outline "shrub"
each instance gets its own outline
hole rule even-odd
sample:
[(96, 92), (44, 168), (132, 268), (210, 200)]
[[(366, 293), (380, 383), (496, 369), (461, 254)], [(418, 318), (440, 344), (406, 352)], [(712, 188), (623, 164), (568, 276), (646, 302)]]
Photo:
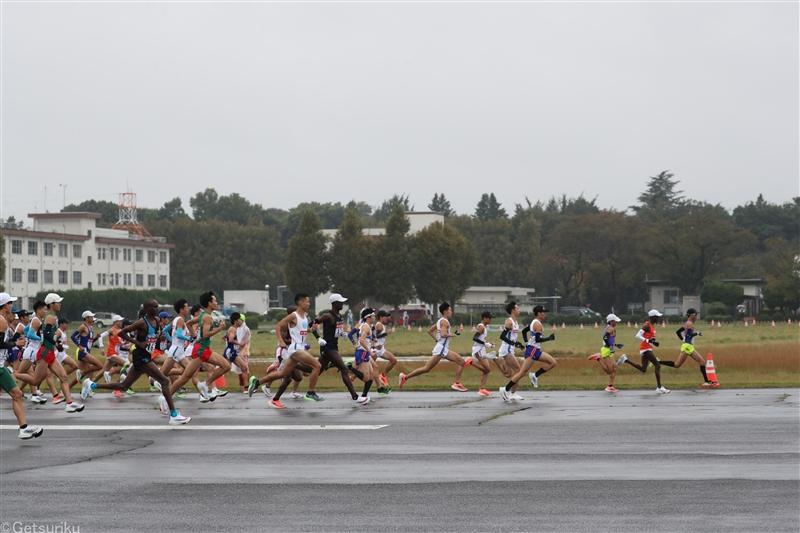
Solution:
[(719, 301), (716, 301), (705, 304), (704, 315), (711, 316), (711, 315), (718, 316), (726, 316), (729, 318), (731, 317), (730, 312), (730, 307), (724, 303)]

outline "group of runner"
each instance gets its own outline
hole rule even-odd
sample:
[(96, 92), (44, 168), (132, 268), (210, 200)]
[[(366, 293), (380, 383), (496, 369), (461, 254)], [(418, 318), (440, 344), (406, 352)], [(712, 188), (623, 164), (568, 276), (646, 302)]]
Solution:
[[(276, 324), (276, 359), (261, 378), (249, 374), (250, 331), (240, 313), (232, 313), (228, 322), (217, 312), (218, 302), (213, 291), (203, 293), (193, 308), (184, 298), (174, 303), (174, 314), (159, 310), (158, 302), (150, 298), (144, 302), (137, 319), (132, 321), (115, 314), (111, 328), (97, 335), (94, 330), (94, 312), (84, 311), (81, 323), (70, 336), (67, 331), (68, 322), (57, 317), (63, 298), (54, 292), (34, 304), (32, 312), (12, 309), (16, 298), (0, 292), (0, 389), (8, 393), (20, 427), (19, 437), (24, 439), (41, 436), (43, 429), (26, 424), (22, 388), (29, 386), (33, 403), (44, 403), (48, 400), (38, 387), (47, 382), (54, 404), (65, 403), (66, 413), (81, 412), (85, 407), (72, 398), (71, 388), (80, 382), (84, 402), (98, 389), (109, 390), (118, 398), (133, 393), (131, 386), (143, 375), (147, 375), (152, 389), (159, 392), (159, 408), (173, 426), (190, 422), (175, 406), (174, 397), (183, 398), (185, 385), (192, 380), (202, 402), (212, 402), (228, 393), (214, 384), (232, 369), (237, 373), (244, 392), (252, 396), (259, 387), (273, 408), (284, 409), (281, 398), (291, 384), (293, 397), (317, 402), (324, 400), (315, 390), (320, 373), (335, 368), (355, 405), (368, 405), (373, 384), (379, 394), (390, 394), (388, 375), (398, 360), (386, 347), (391, 317), (389, 311), (363, 308), (357, 326), (348, 328), (341, 312), (348, 299), (337, 293), (330, 296), (330, 309), (313, 318), (309, 313), (311, 300), (308, 294), (297, 294), (286, 315)], [(542, 349), (542, 345), (555, 340), (555, 334), (543, 335), (547, 309), (541, 305), (534, 306), (531, 324), (520, 328), (520, 308), (514, 301), (507, 304), (498, 350), (489, 340), (489, 328), (495, 316), (484, 310), (480, 322), (473, 327), (472, 351), (465, 359), (451, 348), (451, 339), (462, 334), (465, 327), (451, 325), (453, 309), (446, 301), (439, 306), (440, 318), (427, 329), (435, 345), (425, 365), (398, 376), (400, 389), (411, 379), (429, 372), (444, 359), (454, 364), (455, 377), (450, 389), (467, 393), (461, 373), (470, 366), (481, 373), (478, 395), (493, 396), (486, 386), (493, 363), (509, 382), (498, 390), (506, 403), (524, 399), (516, 390), (526, 374), (532, 386), (538, 389), (540, 377), (557, 366), (557, 359)], [(681, 341), (681, 353), (675, 361), (661, 361), (653, 353), (658, 344), (655, 327), (662, 314), (654, 309), (635, 336), (639, 342), (640, 364), (623, 355), (615, 359), (615, 350), (624, 346), (617, 342), (617, 326), (621, 319), (614, 314), (607, 315), (600, 352), (589, 357), (598, 362), (609, 379), (605, 392), (618, 393), (614, 383), (618, 367), (627, 363), (643, 373), (653, 365), (658, 394), (671, 392), (661, 382), (660, 366), (679, 368), (690, 357), (699, 364), (704, 387), (715, 388), (720, 385), (706, 376), (705, 361), (694, 349), (694, 338), (702, 335), (695, 327), (697, 312), (690, 308), (684, 325), (675, 332)], [(346, 338), (355, 345), (354, 362), (346, 364), (339, 351), (339, 341)], [(212, 339), (224, 332), (225, 348), (221, 355), (211, 350)], [(103, 347), (104, 340), (107, 344), (105, 364), (91, 353), (93, 346)], [(310, 353), (309, 333), (316, 338), (321, 352), (318, 358)], [(309, 381), (305, 396), (297, 390), (304, 379)], [(69, 340), (75, 347), (75, 359), (67, 355)], [(270, 387), (276, 380), (281, 383), (274, 395)], [(355, 379), (362, 383), (360, 394), (356, 389)], [(517, 357), (517, 349), (522, 351), (522, 363)]]

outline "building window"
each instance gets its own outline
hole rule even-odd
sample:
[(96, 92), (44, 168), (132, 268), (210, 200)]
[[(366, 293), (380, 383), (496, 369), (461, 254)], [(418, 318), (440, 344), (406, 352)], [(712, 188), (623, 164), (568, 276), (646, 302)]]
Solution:
[(162, 264), (166, 264), (167, 262), (167, 252), (165, 251), (160, 251), (159, 254), (159, 262)]
[(114, 255), (113, 259), (116, 261), (119, 261), (120, 257), (120, 249), (118, 248), (114, 248)]
[(73, 245), (73, 258), (81, 258), (82, 256), (82, 250), (81, 245)]
[(102, 280), (100, 284), (104, 286), (108, 285), (107, 284), (107, 276), (105, 273), (101, 275), (101, 280)]
[(125, 286), (131, 286), (132, 283), (131, 282), (132, 275), (129, 273), (125, 273), (123, 276), (123, 281)]
[(87, 256), (87, 265), (92, 265), (92, 256)]
[(144, 284), (144, 278), (143, 274), (136, 274), (136, 286), (138, 287), (142, 287)]
[(82, 283), (82, 272), (80, 271), (73, 271), (73, 284), (76, 285), (81, 285)]
[(59, 257), (63, 257), (64, 258), (68, 256), (68, 245), (65, 243), (59, 243), (58, 246), (58, 253)]
[(31, 283), (38, 283), (38, 270), (34, 269), (29, 269), (28, 272), (28, 282)]
[(28, 241), (28, 255), (38, 255), (38, 242), (34, 241)]
[(43, 273), (43, 283), (45, 284), (52, 285), (53, 283), (53, 270), (44, 270)]
[(132, 257), (131, 250), (130, 248), (124, 248), (123, 251), (123, 260), (128, 262), (131, 261)]
[(97, 285), (100, 286), (101, 286), (102, 275), (99, 272), (97, 275)]
[(147, 254), (149, 263), (155, 263), (155, 257), (156, 259), (155, 251), (153, 250), (148, 250)]
[(105, 260), (106, 258), (106, 249), (104, 248), (98, 248), (97, 250), (97, 254), (98, 260)]
[(13, 240), (11, 241), (12, 247), (12, 253), (15, 254), (22, 254), (22, 240)]
[(143, 260), (143, 250), (139, 249), (136, 249), (135, 252), (135, 261), (138, 262), (142, 262)]
[(155, 275), (153, 274), (149, 274), (148, 277), (148, 287), (154, 287), (155, 285)]
[(679, 291), (676, 289), (664, 289), (664, 305), (671, 304), (679, 304)]
[(62, 285), (67, 285), (68, 283), (68, 271), (64, 270), (59, 270), (58, 273), (58, 283)]
[(117, 274), (113, 274), (114, 280), (114, 284), (115, 286), (119, 286), (120, 284), (120, 274), (116, 273)]
[(43, 250), (44, 256), (51, 257), (53, 256), (54, 244), (51, 242), (45, 242), (43, 245)]
[(12, 283), (22, 283), (23, 274), (23, 270), (20, 268), (13, 268), (12, 271)]
[(159, 278), (159, 286), (162, 288), (166, 288), (167, 286), (167, 276), (165, 275), (160, 275)]

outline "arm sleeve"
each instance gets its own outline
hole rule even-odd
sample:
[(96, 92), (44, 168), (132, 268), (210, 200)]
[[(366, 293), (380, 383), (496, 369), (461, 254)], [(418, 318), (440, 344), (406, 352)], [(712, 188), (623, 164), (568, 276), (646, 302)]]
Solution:
[(528, 334), (531, 330), (529, 325), (527, 326), (525, 326), (521, 332), (524, 342), (528, 343)]
[(644, 329), (640, 329), (635, 335), (635, 338), (643, 342), (646, 340), (644, 336)]
[(480, 333), (476, 332), (474, 336), (473, 337), (473, 342), (477, 344), (484, 345), (485, 345), (485, 342), (484, 341), (480, 339)]
[(513, 345), (514, 343), (510, 340), (508, 336), (510, 332), (510, 330), (506, 328), (504, 328), (500, 335), (500, 339), (504, 342), (508, 344)]
[(683, 341), (684, 339), (683, 335), (682, 335), (686, 328), (682, 327), (677, 330), (676, 331), (676, 335), (677, 335), (679, 339)]
[[(79, 330), (75, 330), (70, 337), (72, 341), (76, 346), (80, 346), (79, 341), (79, 339), (80, 335)], [(46, 324), (43, 328), (47, 328)]]
[(26, 326), (25, 331), (25, 337), (32, 340), (37, 341), (41, 341), (42, 337), (35, 332), (32, 328), (27, 328)]

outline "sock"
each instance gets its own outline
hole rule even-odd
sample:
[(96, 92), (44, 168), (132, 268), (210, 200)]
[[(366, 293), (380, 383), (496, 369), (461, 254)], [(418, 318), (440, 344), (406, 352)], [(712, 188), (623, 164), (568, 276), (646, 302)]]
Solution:
[(363, 381), (364, 376), (362, 372), (357, 369), (353, 367), (354, 368), (349, 368), (349, 369), (358, 379)]
[(364, 385), (364, 387), (362, 395), (363, 397), (367, 396), (372, 384), (372, 380), (368, 380)]
[(672, 361), (659, 361), (662, 366), (666, 366), (675, 368), (675, 363)]
[(176, 417), (178, 415), (178, 411), (176, 409), (172, 409), (170, 412), (170, 416), (172, 417)]
[(511, 391), (512, 388), (515, 384), (515, 382), (511, 381), (510, 380), (506, 386), (505, 385), (505, 389), (507, 392)]
[(699, 368), (705, 382), (709, 382), (706, 371), (705, 365), (700, 365)]
[(19, 429), (22, 430), (26, 429), (28, 426), (27, 424), (23, 424), (19, 426)]
[(542, 368), (539, 368), (535, 373), (535, 375), (537, 378), (546, 372), (548, 371)]

